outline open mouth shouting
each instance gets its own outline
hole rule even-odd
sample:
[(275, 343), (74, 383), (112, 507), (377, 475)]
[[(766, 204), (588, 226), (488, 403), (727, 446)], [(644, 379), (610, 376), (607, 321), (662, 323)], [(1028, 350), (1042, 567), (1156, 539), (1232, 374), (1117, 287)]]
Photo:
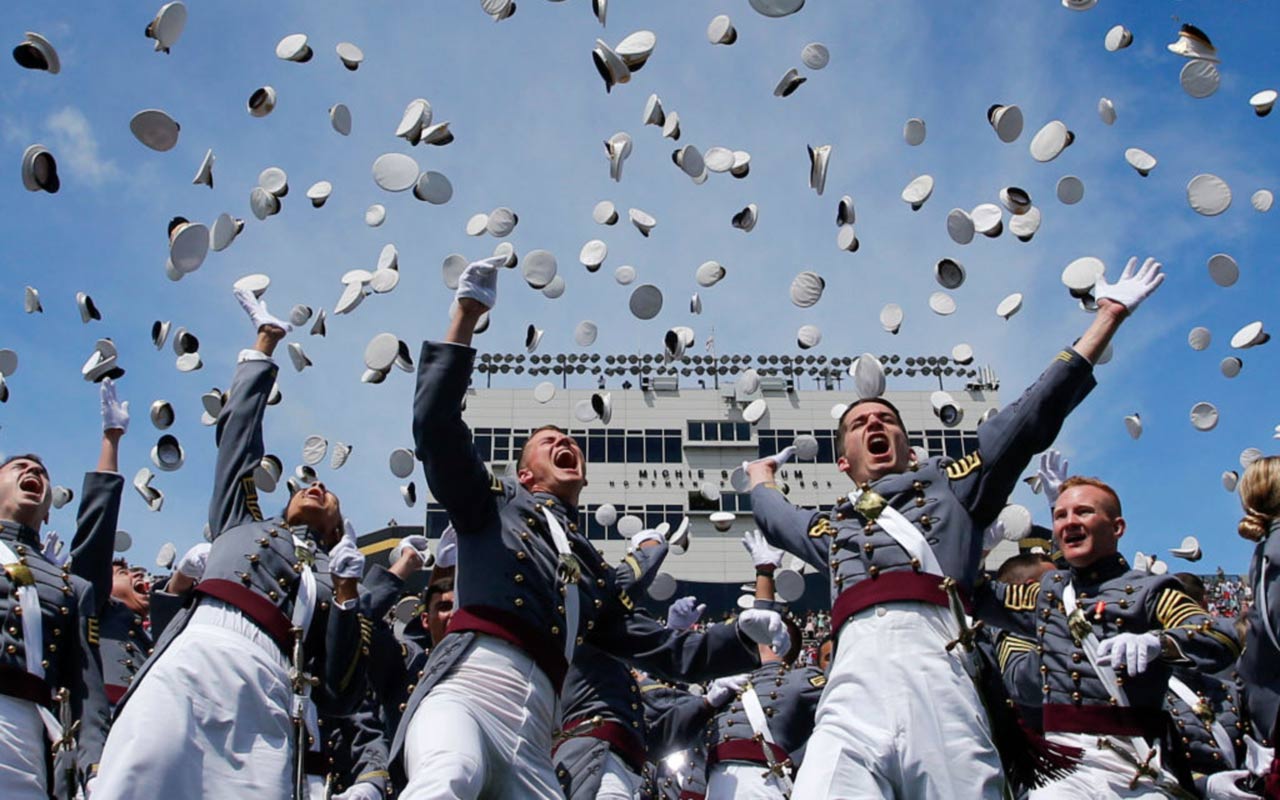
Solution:
[(581, 473), (581, 460), (577, 452), (572, 447), (560, 447), (553, 453), (552, 462), (556, 469), (576, 473)]
[(1061, 544), (1064, 550), (1074, 548), (1082, 544), (1088, 539), (1088, 535), (1086, 531), (1078, 529), (1064, 531), (1060, 536)]
[(45, 479), (37, 471), (27, 471), (18, 482), (18, 487), (20, 491), (42, 498), (46, 489)]
[(868, 435), (866, 442), (866, 450), (872, 456), (878, 458), (889, 455), (891, 448), (891, 441), (888, 435), (883, 432), (875, 432)]

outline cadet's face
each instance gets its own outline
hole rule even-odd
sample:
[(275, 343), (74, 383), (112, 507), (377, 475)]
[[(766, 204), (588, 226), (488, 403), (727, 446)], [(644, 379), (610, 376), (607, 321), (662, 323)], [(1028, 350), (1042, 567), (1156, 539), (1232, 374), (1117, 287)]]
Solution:
[(323, 544), (328, 545), (336, 542), (342, 531), (342, 521), (339, 501), (336, 495), (329, 491), (321, 481), (316, 481), (305, 489), (294, 494), (287, 507), (284, 520), (290, 524), (304, 524), (316, 531), (321, 532), (325, 539)]
[(27, 459), (16, 459), (0, 469), (0, 517), (37, 529), (47, 517), (52, 501), (51, 487), (47, 470), (37, 462)]
[(1072, 566), (1086, 567), (1098, 560), (1117, 552), (1119, 538), (1124, 534), (1125, 522), (1122, 517), (1114, 516), (1114, 504), (1107, 493), (1094, 486), (1081, 485), (1071, 487), (1060, 494), (1054, 506), (1054, 537), (1065, 558)]
[(818, 667), (825, 672), (828, 670), (832, 659), (834, 647), (834, 641), (827, 641), (820, 646), (818, 654)]
[(115, 565), (113, 569), (113, 582), (111, 592), (111, 596), (121, 602), (136, 613), (146, 615), (149, 610), (149, 592), (150, 588), (146, 581), (146, 576), (140, 571), (133, 571), (126, 567)]
[(906, 433), (897, 416), (891, 409), (878, 403), (866, 403), (851, 410), (845, 420), (845, 432), (843, 441), (844, 455), (837, 460), (837, 467), (858, 484), (875, 480), (885, 475), (903, 472), (910, 464), (913, 456)]
[(576, 506), (581, 489), (586, 485), (585, 468), (585, 459), (579, 446), (571, 436), (548, 428), (537, 433), (527, 442), (525, 462), (518, 474), (519, 482), (530, 491), (547, 491)]
[(449, 591), (440, 594), (434, 595), (426, 615), (426, 622), (433, 644), (437, 644), (444, 638), (447, 627), (453, 615), (454, 609), (454, 591)]

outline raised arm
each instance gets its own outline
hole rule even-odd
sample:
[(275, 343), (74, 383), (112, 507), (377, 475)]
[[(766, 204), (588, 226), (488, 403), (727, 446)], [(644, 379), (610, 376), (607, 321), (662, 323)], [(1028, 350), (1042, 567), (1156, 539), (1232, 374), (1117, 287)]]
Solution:
[(820, 512), (795, 507), (785, 497), (774, 481), (777, 463), (769, 458), (750, 463), (748, 471), (751, 483), (752, 510), (755, 522), (770, 544), (793, 554), (823, 574), (829, 573), (828, 556), (831, 536), (835, 530)]
[(210, 501), (209, 522), (211, 537), (215, 540), (223, 531), (249, 521), (263, 519), (254, 481), (254, 473), (264, 454), (262, 422), (268, 398), (278, 370), (272, 356), (277, 346), (292, 326), (271, 316), (262, 302), (245, 290), (237, 290), (236, 297), (249, 315), (257, 332), (254, 347), (241, 351), (227, 400), (219, 416), (216, 431), (217, 453), (213, 494)]
[(1162, 658), (1171, 662), (1189, 664), (1205, 674), (1216, 673), (1230, 666), (1240, 654), (1241, 647), (1230, 624), (1221, 624), (1190, 597), (1181, 590), (1176, 579), (1172, 579), (1165, 588), (1147, 593), (1149, 615), (1161, 632)]
[(124, 479), (119, 473), (118, 458), (119, 443), (129, 424), (128, 402), (119, 403), (112, 378), (105, 378), (100, 385), (103, 426), (103, 434), (97, 471), (86, 473), (82, 489), (76, 529), (71, 548), (71, 572), (92, 584), (96, 615), (100, 615), (110, 597), (112, 585), (112, 560)]
[(66, 673), (61, 678), (61, 685), (68, 688), (71, 718), (80, 722), (80, 729), (77, 739), (77, 757), (78, 779), (82, 785), (95, 776), (111, 720), (111, 708), (106, 694), (98, 645), (99, 640), (98, 621), (93, 588), (88, 583), (77, 581), (74, 586), (77, 597), (77, 615), (75, 621), (78, 658), (62, 659)]
[(475, 352), (469, 345), (479, 319), (496, 301), (496, 267), (487, 262), (491, 260), (470, 264), (460, 278), (456, 305), (443, 343), (424, 342), (419, 361), (417, 385), (414, 402), (413, 427), (416, 455), (423, 463), (427, 482), (435, 499), (444, 506), (462, 533), (478, 527), (496, 510), (495, 497), (504, 493), (501, 483), (491, 474), (475, 449), (470, 430), (462, 418), (462, 405), (473, 368)]

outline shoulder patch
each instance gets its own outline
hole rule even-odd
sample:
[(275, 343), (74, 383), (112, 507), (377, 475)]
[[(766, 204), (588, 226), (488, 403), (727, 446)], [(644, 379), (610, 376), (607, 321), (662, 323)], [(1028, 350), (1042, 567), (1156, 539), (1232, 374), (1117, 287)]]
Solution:
[(822, 517), (808, 530), (808, 536), (812, 538), (819, 538), (823, 536), (833, 536), (836, 532), (835, 528), (832, 524), (826, 517)]
[(255, 521), (262, 521), (264, 518), (261, 511), (257, 494), (257, 490), (253, 475), (245, 475), (241, 480), (244, 497), (245, 506)]
[(492, 493), (499, 495), (505, 494), (505, 488), (501, 480), (494, 474), (490, 471), (490, 476), (491, 482), (490, 489)]
[(624, 609), (629, 612), (635, 609), (634, 603), (625, 591), (620, 591), (618, 597), (619, 601)]
[(949, 479), (954, 481), (962, 479), (980, 467), (982, 462), (980, 453), (975, 451), (950, 464), (946, 468), (946, 473)]
[(820, 675), (810, 678), (809, 681), (810, 685), (816, 688), (824, 686), (827, 682), (827, 679), (825, 675)]
[(100, 641), (100, 623), (98, 617), (87, 617), (87, 641), (92, 646), (98, 646)]

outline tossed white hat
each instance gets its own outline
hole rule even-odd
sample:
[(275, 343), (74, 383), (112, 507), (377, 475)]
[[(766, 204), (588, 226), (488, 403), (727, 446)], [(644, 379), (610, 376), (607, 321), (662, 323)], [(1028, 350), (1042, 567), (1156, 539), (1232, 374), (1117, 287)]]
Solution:
[(996, 517), (1003, 527), (1005, 540), (1017, 542), (1027, 537), (1032, 531), (1033, 520), (1030, 511), (1020, 504), (1007, 504)]
[(341, 135), (346, 136), (350, 134), (352, 127), (352, 117), (349, 109), (345, 104), (339, 103), (329, 108), (329, 116), (332, 128)]
[(525, 280), (532, 288), (540, 290), (546, 287), (557, 275), (557, 263), (553, 254), (545, 250), (537, 249), (527, 253), (522, 262), (522, 270)]
[(435, 205), (447, 204), (453, 195), (453, 186), (447, 177), (440, 172), (428, 170), (422, 173), (418, 178), (413, 188), (413, 194), (415, 198)]
[(998, 205), (991, 203), (985, 203), (977, 206), (970, 212), (975, 231), (990, 238), (998, 237), (1003, 232), (1003, 211)]
[(138, 141), (151, 149), (162, 152), (172, 149), (179, 139), (180, 125), (162, 109), (147, 109), (137, 113), (130, 119), (130, 130)]
[(261, 298), (270, 286), (271, 281), (268, 275), (260, 273), (254, 273), (240, 278), (233, 285), (233, 289), (242, 289), (252, 292), (256, 298)]
[(4, 379), (10, 376), (16, 372), (18, 365), (18, 357), (15, 351), (8, 349), (0, 349), (0, 385), (3, 385)]
[(696, 315), (702, 314), (703, 306), (699, 294), (695, 292), (692, 295), (690, 301), (690, 313)]
[(825, 286), (825, 281), (818, 273), (811, 271), (802, 271), (795, 276), (790, 287), (790, 297), (793, 304), (801, 308), (808, 308), (813, 306), (821, 299)]
[(42, 145), (36, 144), (28, 147), (24, 152), (22, 164), (22, 175), (24, 187), (30, 191), (45, 191), (52, 194), (57, 192), (60, 187), (60, 179), (58, 175), (56, 161), (51, 153)]
[(931, 310), (935, 313), (942, 316), (947, 316), (953, 313), (956, 309), (956, 304), (954, 298), (942, 291), (936, 291), (931, 294), (928, 301)]
[(1197, 99), (1206, 98), (1216, 93), (1221, 83), (1221, 74), (1215, 63), (1198, 59), (1187, 62), (1183, 67), (1180, 73), (1180, 83), (1184, 91), (1190, 96)]
[(1127, 163), (1143, 177), (1148, 176), (1158, 163), (1157, 159), (1149, 153), (1139, 148), (1131, 148), (1125, 150), (1125, 159)]
[(600, 239), (594, 239), (585, 243), (580, 251), (579, 260), (589, 272), (596, 272), (607, 257), (608, 251), (607, 244)]
[(424, 126), (419, 132), (416, 144), (425, 144), (435, 146), (444, 146), (453, 142), (455, 137), (450, 128), (450, 122), (446, 121)]
[(667, 114), (662, 125), (662, 133), (663, 137), (678, 141), (681, 135), (680, 121), (678, 113), (673, 111)]
[(26, 286), (24, 290), (24, 312), (29, 314), (36, 313), (43, 313), (43, 308), (39, 296), (38, 290), (30, 286)]
[(952, 360), (961, 365), (969, 365), (974, 359), (974, 355), (972, 347), (966, 343), (960, 343), (953, 347), (951, 353)]
[(828, 65), (830, 58), (829, 50), (824, 44), (816, 42), (807, 43), (802, 49), (801, 54), (801, 61), (808, 68), (815, 71), (823, 69)]
[(1265, 117), (1270, 113), (1276, 102), (1278, 94), (1276, 90), (1271, 89), (1267, 89), (1258, 92), (1252, 95), (1249, 102), (1258, 117)]
[(635, 228), (646, 238), (657, 224), (656, 219), (651, 215), (637, 208), (631, 208), (628, 213), (630, 220)]
[(531, 353), (536, 350), (544, 334), (544, 330), (537, 327), (533, 324), (529, 324), (526, 329), (525, 342), (525, 347), (526, 351)]
[(860, 248), (860, 243), (857, 237), (855, 228), (853, 224), (844, 224), (839, 227), (837, 231), (837, 247), (841, 250), (851, 252), (855, 252)]
[(278, 59), (300, 63), (309, 62), (313, 56), (313, 50), (308, 44), (306, 34), (293, 34), (283, 37), (276, 46), (275, 53)]
[(1258, 448), (1252, 447), (1243, 449), (1239, 456), (1239, 463), (1243, 469), (1247, 469), (1249, 465), (1262, 458), (1263, 454)]
[(596, 392), (591, 395), (590, 400), (590, 406), (595, 415), (602, 423), (607, 425), (611, 421), (612, 413), (612, 404), (611, 393), (607, 392)]
[(883, 365), (879, 359), (870, 353), (864, 353), (853, 361), (849, 368), (849, 373), (853, 379), (855, 393), (859, 399), (867, 399), (881, 397), (886, 389), (886, 378)]
[(652, 54), (656, 46), (656, 34), (648, 30), (640, 30), (630, 34), (620, 41), (614, 49), (617, 54), (632, 72), (640, 71)]
[(336, 45), (336, 52), (344, 66), (350, 71), (356, 71), (363, 61), (364, 57), (363, 50), (351, 42), (341, 42)]
[(1185, 536), (1179, 547), (1170, 549), (1170, 553), (1174, 556), (1191, 562), (1195, 562), (1201, 559), (1202, 555), (1201, 547), (1197, 538), (1193, 536)]
[(201, 357), (198, 352), (189, 352), (179, 356), (176, 360), (175, 364), (178, 371), (186, 373), (199, 370), (203, 366)]
[(283, 464), (279, 458), (273, 454), (265, 454), (255, 468), (253, 475), (255, 485), (261, 491), (267, 493), (274, 492), (283, 473)]
[(364, 357), (364, 363), (369, 369), (384, 372), (388, 371), (394, 365), (399, 349), (399, 341), (395, 335), (390, 333), (380, 333), (373, 337), (365, 348)]
[(281, 206), (280, 199), (258, 185), (251, 190), (250, 201), (251, 211), (257, 219), (263, 220), (280, 212)]
[(1188, 24), (1183, 24), (1180, 29), (1178, 38), (1173, 42), (1167, 45), (1169, 51), (1186, 58), (1203, 60), (1216, 62), (1220, 61), (1215, 48), (1206, 34), (1196, 26)]
[(969, 244), (973, 239), (975, 232), (974, 222), (970, 214), (962, 209), (955, 208), (948, 213), (946, 224), (948, 234), (953, 241), (962, 245)]
[(1208, 328), (1202, 327), (1194, 327), (1188, 334), (1188, 344), (1194, 351), (1203, 351), (1211, 344), (1211, 333)]
[(574, 336), (575, 342), (580, 346), (585, 347), (589, 347), (595, 343), (598, 333), (598, 326), (594, 322), (587, 320), (583, 320), (575, 327)]
[(707, 28), (706, 34), (709, 41), (712, 45), (732, 45), (737, 41), (738, 33), (728, 16), (722, 14), (713, 18)]
[(697, 268), (695, 275), (696, 282), (701, 286), (709, 288), (717, 283), (724, 278), (727, 273), (726, 268), (716, 261), (706, 261)]
[(401, 120), (394, 132), (396, 137), (405, 139), (411, 143), (416, 144), (421, 131), (425, 126), (430, 125), (433, 118), (433, 112), (430, 104), (425, 98), (416, 98), (407, 104)]
[(489, 213), (486, 231), (492, 236), (499, 238), (507, 237), (517, 226), (519, 219), (517, 214), (508, 207), (498, 207)]
[(1257, 212), (1264, 213), (1268, 212), (1272, 207), (1274, 200), (1274, 195), (1270, 190), (1262, 189), (1255, 192), (1251, 197), (1251, 203)]
[(1016, 105), (1009, 105), (995, 104), (990, 107), (987, 114), (989, 123), (1003, 143), (1011, 143), (1017, 140), (1021, 135), (1024, 123), (1021, 109)]
[(1113, 101), (1106, 97), (1101, 97), (1098, 102), (1097, 109), (1099, 117), (1104, 124), (1111, 125), (1117, 120), (1117, 113)]
[(77, 292), (76, 297), (76, 301), (82, 322), (87, 323), (94, 320), (101, 320), (102, 316), (91, 297), (86, 292)]
[(1233, 336), (1230, 343), (1233, 348), (1240, 349), (1245, 349), (1262, 344), (1269, 340), (1269, 335), (1264, 331), (1262, 322), (1255, 321), (1239, 329)]
[(602, 225), (615, 225), (619, 218), (618, 211), (612, 202), (607, 200), (603, 200), (596, 204), (593, 210), (592, 215), (595, 222)]
[(128, 551), (131, 547), (133, 542), (132, 537), (127, 531), (121, 530), (116, 530), (113, 543), (113, 551), (120, 553)]
[(1136, 440), (1142, 435), (1143, 429), (1141, 419), (1139, 414), (1135, 413), (1124, 417), (1124, 423), (1127, 431), (1131, 437)]
[(13, 51), (14, 60), (21, 66), (27, 69), (47, 71), (51, 74), (58, 74), (60, 70), (60, 60), (56, 50), (50, 42), (40, 34), (33, 32), (26, 32), (24, 40), (17, 45)]
[(741, 150), (732, 150), (733, 162), (729, 169), (731, 176), (737, 179), (745, 178), (749, 174), (751, 157), (749, 152)]
[(1073, 296), (1081, 297), (1090, 293), (1098, 279), (1105, 274), (1105, 264), (1100, 259), (1090, 256), (1076, 258), (1064, 268), (1061, 277), (1062, 282), (1071, 292)]
[(307, 189), (306, 194), (314, 208), (321, 208), (328, 200), (332, 192), (332, 184), (328, 181), (322, 180), (317, 182)]
[(828, 145), (821, 145), (816, 147), (812, 146), (807, 147), (811, 166), (810, 171), (809, 185), (820, 197), (824, 191), (826, 178), (832, 146)]
[(901, 199), (909, 204), (913, 211), (918, 211), (931, 196), (934, 186), (934, 180), (932, 176), (927, 174), (916, 177), (901, 191)]
[(351, 446), (341, 442), (335, 442), (332, 448), (330, 460), (330, 468), (336, 470), (341, 468), (347, 461), (353, 449)]
[(1196, 430), (1204, 432), (1211, 431), (1216, 427), (1219, 417), (1218, 409), (1213, 404), (1206, 402), (1198, 402), (1191, 407), (1190, 416), (1191, 424)]
[(534, 387), (533, 394), (535, 401), (541, 404), (545, 404), (551, 401), (556, 395), (556, 388), (552, 382), (544, 381), (538, 384)]
[(733, 168), (735, 160), (734, 150), (721, 146), (713, 146), (702, 155), (707, 171), (721, 174), (729, 171)]
[(1239, 474), (1234, 471), (1224, 471), (1221, 476), (1221, 482), (1224, 489), (1228, 492), (1234, 492), (1239, 479)]
[(277, 101), (277, 94), (274, 88), (268, 85), (258, 88), (251, 93), (246, 105), (250, 115), (258, 118), (268, 116), (274, 109)]
[(633, 141), (631, 136), (625, 132), (617, 132), (604, 142), (605, 151), (610, 164), (610, 178), (616, 182), (621, 180), (622, 170), (626, 159), (630, 156), (633, 146)]
[(999, 192), (999, 199), (1006, 209), (1015, 215), (1025, 214), (1033, 206), (1028, 192), (1018, 187), (1009, 186), (1002, 188)]
[(328, 451), (328, 442), (323, 436), (317, 435), (312, 435), (307, 437), (304, 441), (302, 449), (302, 460), (304, 465), (313, 466), (323, 461)]
[(184, 30), (187, 18), (187, 11), (185, 5), (181, 2), (169, 2), (162, 6), (155, 17), (146, 27), (144, 32), (147, 38), (155, 39), (155, 51), (169, 53), (172, 46), (178, 39)]
[(410, 477), (413, 473), (415, 466), (415, 457), (413, 451), (406, 448), (397, 448), (390, 453), (388, 462), (390, 470), (395, 477), (402, 479)]
[(924, 121), (918, 118), (912, 118), (907, 120), (904, 126), (903, 133), (904, 141), (910, 146), (917, 146), (923, 143), (926, 137), (926, 125)]
[(203, 263), (210, 247), (211, 237), (209, 229), (203, 224), (181, 223), (173, 229), (170, 239), (169, 262), (179, 271), (186, 274), (196, 271)]
[(646, 102), (643, 118), (643, 124), (661, 127), (665, 121), (665, 114), (661, 100), (657, 94), (651, 94)]
[(1208, 268), (1211, 279), (1219, 286), (1224, 287), (1232, 286), (1239, 278), (1239, 267), (1234, 258), (1224, 253), (1219, 253), (1209, 257)]
[(1031, 206), (1024, 213), (1015, 215), (1010, 218), (1009, 230), (1016, 238), (1023, 242), (1029, 242), (1038, 230), (1042, 221), (1042, 215), (1039, 207)]
[(1058, 182), (1056, 188), (1056, 193), (1059, 201), (1066, 205), (1073, 205), (1081, 201), (1084, 195), (1084, 185), (1080, 178), (1070, 175), (1061, 178)]
[(673, 162), (687, 175), (696, 180), (703, 176), (706, 171), (706, 164), (705, 159), (697, 146), (690, 144), (674, 150), (672, 156)]
[(843, 195), (837, 204), (836, 226), (853, 225), (856, 221), (856, 211), (854, 201), (852, 197), (848, 195)]
[(759, 390), (761, 382), (758, 372), (752, 368), (748, 368), (738, 375), (736, 379), (736, 388), (739, 394), (748, 396), (754, 394)]
[(1216, 175), (1208, 174), (1199, 174), (1191, 179), (1187, 186), (1187, 200), (1192, 209), (1204, 216), (1217, 216), (1227, 210), (1231, 204), (1232, 196), (1230, 188), (1226, 182)]
[(1060, 120), (1053, 120), (1041, 128), (1032, 139), (1029, 149), (1032, 157), (1038, 162), (1045, 163), (1056, 159), (1061, 152), (1073, 142), (1074, 136)]
[(880, 312), (879, 319), (882, 326), (886, 331), (892, 334), (897, 334), (904, 319), (904, 312), (900, 305), (893, 303), (889, 303), (884, 306)]
[(745, 421), (754, 425), (760, 421), (769, 408), (764, 398), (758, 398), (747, 405), (742, 414)]
[(658, 287), (651, 284), (642, 284), (632, 291), (628, 301), (629, 309), (634, 316), (643, 320), (653, 319), (660, 312), (663, 304), (663, 296), (661, 291)]
[(754, 10), (765, 16), (775, 18), (788, 16), (797, 12), (804, 7), (805, 0), (749, 0), (750, 4)]
[(233, 218), (226, 213), (222, 213), (215, 221), (210, 231), (210, 246), (215, 251), (225, 250), (234, 240), (244, 228), (244, 220)]
[(417, 162), (410, 156), (400, 153), (385, 153), (377, 158), (372, 165), (372, 173), (374, 181), (380, 188), (390, 192), (401, 192), (413, 188), (416, 184), (421, 171)]
[(171, 434), (163, 434), (151, 450), (150, 457), (155, 466), (163, 471), (171, 472), (180, 469), (185, 461), (185, 454), (177, 438)]
[(165, 430), (172, 425), (175, 419), (175, 413), (173, 407), (168, 401), (162, 400), (155, 400), (150, 408), (150, 418), (153, 425), (159, 430)]
[(1127, 48), (1133, 42), (1133, 34), (1124, 26), (1118, 24), (1109, 29), (1104, 39), (1104, 47), (1109, 52), (1115, 52)]
[(801, 325), (796, 334), (797, 345), (803, 350), (810, 349), (818, 345), (821, 341), (821, 329), (816, 325), (811, 324)]
[(1007, 320), (1017, 313), (1021, 308), (1024, 296), (1020, 293), (1012, 293), (1004, 298), (998, 305), (996, 311), (997, 315)]
[(312, 362), (306, 355), (300, 343), (296, 342), (292, 342), (288, 344), (287, 352), (296, 371), (301, 372), (308, 367), (313, 366)]
[(950, 393), (940, 390), (931, 393), (930, 402), (933, 413), (942, 423), (946, 427), (953, 427), (959, 424), (963, 417), (963, 412)]
[(567, 287), (566, 282), (563, 275), (558, 275), (553, 278), (551, 282), (540, 290), (543, 295), (549, 299), (556, 299), (563, 295)]
[(951, 258), (941, 258), (935, 265), (934, 271), (935, 279), (944, 289), (954, 290), (963, 285), (966, 275), (963, 265)]
[(631, 77), (631, 70), (619, 54), (602, 40), (597, 39), (592, 52), (592, 58), (597, 70), (605, 84), (607, 92), (611, 92), (612, 88), (616, 85), (629, 82)]
[(732, 227), (748, 232), (754, 228), (758, 220), (758, 206), (754, 203), (750, 203), (740, 211), (734, 214), (731, 220)]
[(208, 149), (201, 163), (195, 176), (192, 181), (193, 185), (205, 185), (212, 189), (214, 184), (213, 173), (213, 166), (215, 161), (215, 157), (212, 149)]

